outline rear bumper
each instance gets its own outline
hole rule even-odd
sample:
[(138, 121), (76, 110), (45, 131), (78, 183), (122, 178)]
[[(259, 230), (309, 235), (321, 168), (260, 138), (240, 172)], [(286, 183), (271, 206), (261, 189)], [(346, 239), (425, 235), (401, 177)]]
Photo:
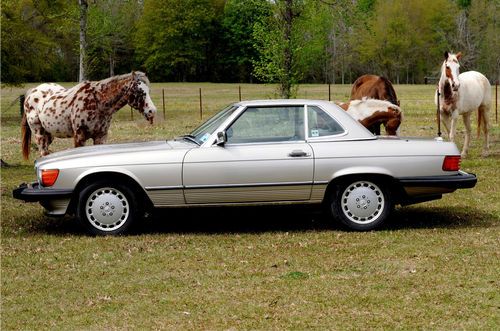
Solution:
[(426, 187), (433, 188), (431, 187), (439, 188), (457, 190), (455, 189), (472, 188), (476, 185), (477, 181), (477, 177), (473, 174), (467, 173), (459, 170), (459, 173), (455, 175), (445, 176), (437, 176), (415, 177), (409, 177), (399, 178), (400, 183), (406, 188), (415, 187)]
[(23, 183), (17, 188), (13, 190), (13, 197), (16, 199), (22, 200), (26, 202), (39, 202), (45, 208), (48, 215), (55, 216), (60, 216), (65, 214), (71, 199), (74, 190), (62, 189), (49, 189), (41, 187), (38, 183), (33, 183), (29, 184)]
[(473, 188), (477, 184), (477, 179), (475, 175), (461, 171), (457, 175), (441, 176), (409, 177), (399, 178), (399, 181), (403, 189), (405, 194), (400, 200), (401, 205), (406, 205), (439, 199), (442, 197), (442, 194), (454, 192), (457, 189)]

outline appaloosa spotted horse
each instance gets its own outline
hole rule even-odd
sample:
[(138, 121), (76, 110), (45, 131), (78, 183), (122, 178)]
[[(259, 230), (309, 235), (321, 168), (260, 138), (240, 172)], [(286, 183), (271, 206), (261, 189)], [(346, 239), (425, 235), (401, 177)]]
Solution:
[(49, 147), (54, 137), (64, 138), (73, 137), (75, 147), (84, 146), (86, 140), (92, 138), (95, 144), (102, 144), (106, 142), (108, 130), (110, 126), (112, 115), (127, 104), (141, 113), (152, 125), (156, 110), (149, 94), (149, 81), (143, 72), (133, 72), (128, 74), (113, 77), (99, 81), (85, 81), (69, 89), (63, 87), (57, 84), (42, 84), (28, 91), (26, 95), (22, 125), (22, 151), (25, 159), (29, 158), (32, 131), (41, 156), (49, 154)]

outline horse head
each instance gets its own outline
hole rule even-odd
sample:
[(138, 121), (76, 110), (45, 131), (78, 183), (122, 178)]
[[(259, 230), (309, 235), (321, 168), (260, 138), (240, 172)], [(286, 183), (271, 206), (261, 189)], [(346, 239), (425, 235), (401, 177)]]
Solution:
[(459, 74), (459, 70), (460, 66), (459, 61), (461, 57), (461, 52), (456, 54), (450, 53), (446, 51), (444, 54), (445, 59), (443, 65), (442, 64), (441, 79), (443, 81), (448, 81), (451, 87), (454, 92), (458, 91), (460, 86), (460, 82), (458, 78)]
[(128, 94), (128, 104), (133, 108), (137, 110), (152, 124), (155, 115), (157, 110), (150, 96), (150, 92), (149, 81), (146, 75), (142, 72), (132, 72), (132, 79)]

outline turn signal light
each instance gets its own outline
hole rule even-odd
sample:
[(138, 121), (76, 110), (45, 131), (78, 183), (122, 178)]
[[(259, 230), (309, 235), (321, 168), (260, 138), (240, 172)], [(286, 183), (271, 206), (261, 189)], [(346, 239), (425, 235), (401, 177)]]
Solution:
[(460, 168), (461, 157), (459, 156), (445, 156), (442, 167), (443, 172), (444, 171), (458, 171)]
[(56, 181), (58, 177), (59, 171), (58, 169), (48, 169), (46, 170), (42, 170), (41, 175), (41, 183), (43, 186), (48, 187), (53, 186)]

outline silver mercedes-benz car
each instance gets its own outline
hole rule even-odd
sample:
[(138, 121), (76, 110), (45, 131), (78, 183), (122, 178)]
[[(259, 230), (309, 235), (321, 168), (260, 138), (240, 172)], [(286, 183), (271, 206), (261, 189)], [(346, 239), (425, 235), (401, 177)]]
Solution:
[(375, 136), (340, 108), (330, 102), (313, 100), (266, 100), (235, 103), (222, 110), (191, 133), (172, 140), (84, 147), (58, 152), (39, 159), (35, 162), (37, 181), (31, 184), (23, 184), (13, 191), (14, 197), (25, 201), (39, 201), (50, 215), (75, 214), (91, 233), (102, 235), (124, 233), (151, 208), (199, 206), (287, 204), (321, 204), (326, 206), (332, 217), (354, 230), (371, 230), (380, 225), (389, 215), (396, 204), (405, 205), (437, 199), (460, 188), (473, 188), (477, 180), (475, 175), (460, 171), (460, 154), (455, 144), (438, 139), (387, 137)]

